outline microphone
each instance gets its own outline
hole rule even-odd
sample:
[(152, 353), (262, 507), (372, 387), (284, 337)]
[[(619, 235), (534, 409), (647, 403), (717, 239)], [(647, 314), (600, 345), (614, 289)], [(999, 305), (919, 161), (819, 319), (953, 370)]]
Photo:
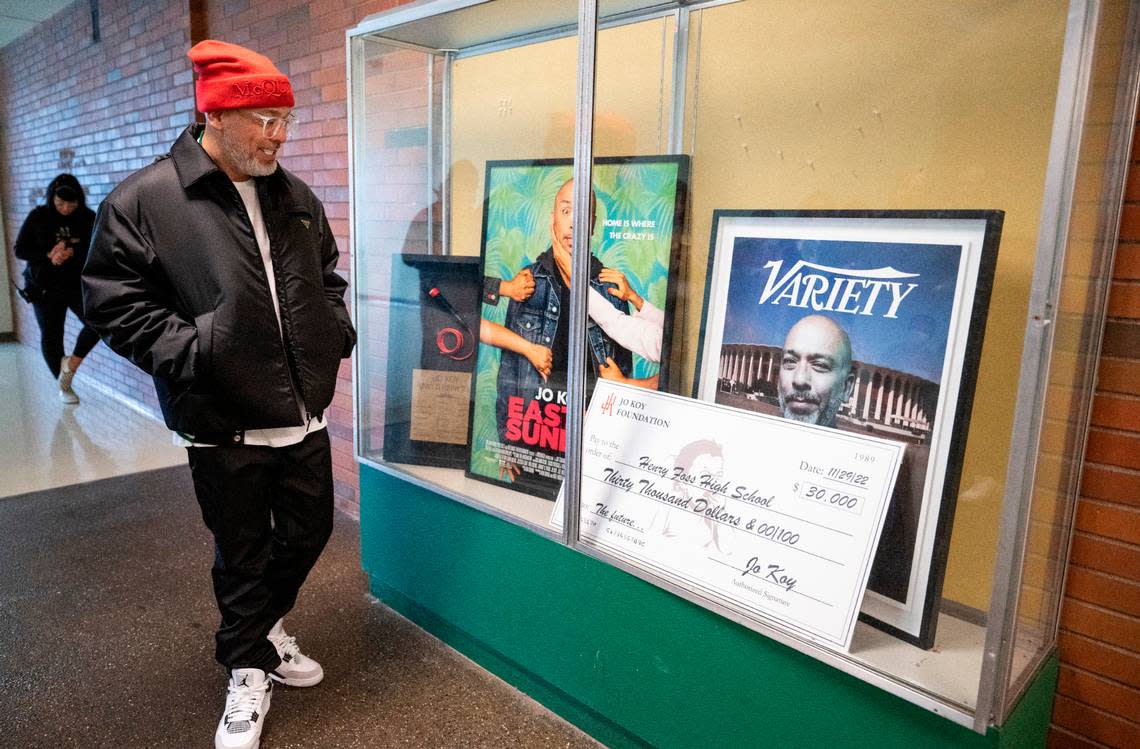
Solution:
[(438, 286), (425, 283), (424, 288), (424, 293), (429, 297), (438, 303), (454, 318), (470, 331), (470, 327), (461, 315), (454, 308), (439, 288)]
[[(458, 353), (465, 347), (466, 341), (462, 331), (452, 327), (445, 327), (438, 331), (436, 337), (436, 344), (441, 354), (456, 361), (464, 361), (474, 353), (476, 339), (471, 328), (466, 321), (451, 304), (437, 286), (425, 280), (422, 283), (422, 291), (429, 298), (433, 300), (451, 315), (465, 330), (472, 343), (471, 350), (462, 356)], [(449, 343), (447, 339), (449, 335), (454, 337), (454, 343)]]

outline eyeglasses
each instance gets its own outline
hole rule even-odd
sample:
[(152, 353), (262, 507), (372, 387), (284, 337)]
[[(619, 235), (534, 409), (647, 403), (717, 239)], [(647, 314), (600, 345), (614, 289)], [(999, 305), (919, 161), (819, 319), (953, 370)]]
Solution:
[(284, 117), (267, 115), (256, 112), (248, 112), (252, 117), (261, 122), (264, 137), (268, 138), (272, 138), (277, 136), (283, 132), (287, 134), (297, 126), (297, 117), (291, 113)]

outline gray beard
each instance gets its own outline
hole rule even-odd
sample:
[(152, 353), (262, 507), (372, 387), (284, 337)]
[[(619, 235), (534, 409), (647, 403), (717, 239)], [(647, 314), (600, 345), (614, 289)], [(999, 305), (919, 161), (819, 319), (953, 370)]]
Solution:
[(277, 170), (276, 158), (271, 164), (263, 164), (254, 157), (247, 154), (238, 148), (223, 131), (221, 139), (222, 149), (230, 163), (244, 174), (253, 177), (262, 177), (271, 175)]
[(813, 424), (830, 427), (834, 427), (837, 416), (845, 400), (845, 393), (841, 390), (832, 394), (828, 401), (814, 415), (808, 414), (800, 415), (790, 411), (786, 405), (784, 394), (780, 391), (778, 398), (782, 417), (788, 419), (802, 423)]

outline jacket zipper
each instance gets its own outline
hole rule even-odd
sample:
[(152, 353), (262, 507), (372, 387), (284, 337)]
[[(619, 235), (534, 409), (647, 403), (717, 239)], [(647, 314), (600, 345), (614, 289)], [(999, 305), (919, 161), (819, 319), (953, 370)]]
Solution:
[[(295, 400), (299, 400), (304, 411), (305, 421), (304, 425), (306, 429), (312, 418), (304, 393), (304, 389), (296, 362), (297, 358), (296, 349), (291, 332), (291, 318), (288, 311), (287, 299), (277, 271), (277, 262), (278, 256), (268, 222), (266, 222), (266, 232), (269, 240), (271, 261), (274, 267), (274, 283), (277, 293), (277, 305), (281, 320), (281, 333), (280, 340), (289, 374), (288, 378)], [(243, 201), (235, 186), (230, 183), (231, 199), (236, 199), (236, 204), (247, 224), (254, 239), (254, 243), (256, 248), (256, 233), (253, 228), (251, 219)], [(269, 280), (263, 263), (261, 269), (268, 289)], [(260, 260), (260, 248), (257, 246), (257, 253)], [(259, 194), (256, 199), (261, 200)]]
[[(292, 331), (291, 313), (289, 309), (287, 295), (279, 274), (277, 261), (280, 256), (272, 236), (270, 234), (270, 254), (274, 267), (274, 278), (282, 321), (282, 335), (286, 349), (286, 359), (292, 375), (289, 379), (299, 397), (304, 412), (306, 429), (312, 419), (305, 396), (303, 384), (297, 363), (299, 357)], [(267, 234), (269, 234), (269, 228), (267, 223)]]

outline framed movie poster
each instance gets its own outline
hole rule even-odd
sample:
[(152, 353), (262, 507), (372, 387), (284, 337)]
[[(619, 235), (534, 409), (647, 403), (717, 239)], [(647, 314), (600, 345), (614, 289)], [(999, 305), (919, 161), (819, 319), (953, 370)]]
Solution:
[(384, 461), (464, 469), (468, 455), (469, 409), (468, 402), (477, 346), (481, 280), (477, 257), (436, 256), (404, 253), (393, 256), (388, 350), (383, 453)]
[[(572, 243), (572, 163), (571, 159), (529, 161), (489, 161), (486, 166), (481, 253), (483, 284), (479, 348), (472, 386), (468, 476), (553, 500), (562, 481), (565, 443), (568, 339), (569, 272)], [(673, 271), (679, 250), (689, 160), (685, 156), (597, 158), (594, 165), (593, 233), (587, 329), (587, 400), (598, 377), (653, 389), (666, 388), (674, 288)]]
[(903, 462), (887, 512), (862, 607), (863, 619), (923, 648), (932, 648), (959, 478), (1003, 215), (1001, 211), (761, 211), (715, 210), (694, 397), (826, 428), (870, 434), (905, 444)]

